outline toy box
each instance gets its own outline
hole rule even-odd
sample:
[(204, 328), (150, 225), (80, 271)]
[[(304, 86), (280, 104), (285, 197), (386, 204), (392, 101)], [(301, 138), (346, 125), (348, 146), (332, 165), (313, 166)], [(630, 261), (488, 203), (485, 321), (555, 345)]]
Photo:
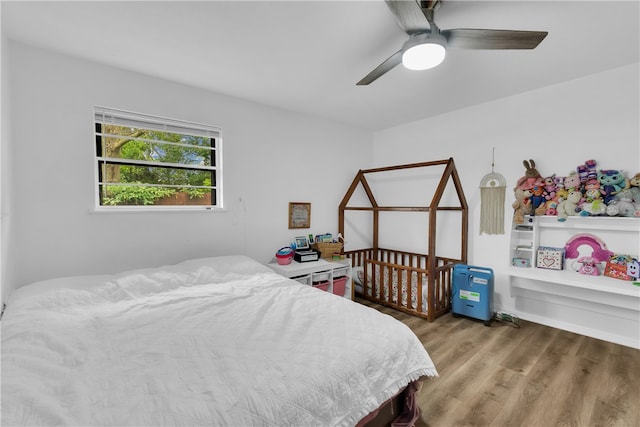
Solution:
[(613, 254), (607, 261), (603, 274), (606, 276), (622, 280), (637, 280), (640, 276), (640, 265), (638, 260), (629, 255), (623, 254)]

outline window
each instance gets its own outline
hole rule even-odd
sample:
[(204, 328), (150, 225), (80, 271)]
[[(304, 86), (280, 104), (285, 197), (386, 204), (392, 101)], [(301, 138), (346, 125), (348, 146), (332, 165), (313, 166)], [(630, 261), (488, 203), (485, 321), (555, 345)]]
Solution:
[(96, 178), (96, 207), (102, 210), (143, 209), (209, 209), (222, 207), (221, 129), (217, 127), (100, 107), (95, 107)]

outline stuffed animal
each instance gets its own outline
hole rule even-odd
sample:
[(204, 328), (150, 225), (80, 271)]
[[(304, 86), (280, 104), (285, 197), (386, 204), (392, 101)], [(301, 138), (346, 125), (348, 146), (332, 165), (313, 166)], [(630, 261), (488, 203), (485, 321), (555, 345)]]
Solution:
[(562, 200), (566, 200), (568, 195), (568, 190), (564, 188), (558, 188), (555, 198), (553, 199), (558, 205)]
[(544, 215), (545, 209), (545, 204), (546, 200), (544, 194), (544, 187), (540, 186), (535, 186), (530, 190), (531, 194), (530, 198), (533, 212), (536, 215)]
[(581, 183), (586, 183), (589, 179), (593, 179), (593, 178), (597, 179), (596, 164), (596, 160), (587, 160), (584, 164), (580, 165), (576, 168), (576, 172), (577, 172), (580, 178)]
[(523, 190), (524, 201), (523, 206), (524, 215), (532, 215), (534, 214), (532, 201), (531, 198), (532, 194), (530, 190)]
[(633, 258), (632, 260), (627, 262), (627, 275), (631, 278), (636, 280), (640, 278), (640, 264), (637, 259)]
[(514, 189), (515, 200), (512, 204), (514, 211), (513, 222), (516, 224), (524, 224), (524, 219), (525, 191), (520, 188), (516, 186)]
[(544, 196), (547, 201), (552, 200), (554, 199), (556, 195), (556, 191), (557, 187), (555, 181), (555, 174), (552, 174), (554, 175), (544, 178)]
[(562, 200), (558, 205), (557, 209), (558, 213), (558, 221), (566, 221), (568, 216), (574, 216), (578, 215), (579, 208), (577, 207), (582, 199), (582, 194), (580, 190), (571, 190), (568, 194), (566, 200)]
[(629, 199), (633, 202), (640, 203), (640, 172), (632, 178), (628, 180), (628, 187), (615, 194), (614, 199), (624, 198)]
[(564, 183), (565, 177), (557, 176), (555, 174), (553, 175), (554, 179), (554, 184), (556, 188), (556, 190), (565, 188), (564, 187)]
[(546, 209), (544, 215), (553, 216), (557, 216), (558, 214), (557, 208), (558, 204), (558, 203), (552, 200), (548, 201), (545, 205), (546, 205)]
[(598, 180), (600, 183), (600, 191), (606, 204), (612, 201), (616, 193), (619, 192), (627, 187), (628, 182), (625, 178), (622, 170), (600, 170), (598, 173)]
[(631, 197), (635, 202), (640, 203), (640, 173), (637, 173), (633, 178), (629, 179), (629, 190), (631, 193), (632, 197)]
[(587, 181), (593, 179), (597, 179), (596, 161), (594, 160), (586, 160), (585, 164), (588, 170), (587, 173)]
[(614, 198), (607, 206), (606, 211), (606, 215), (611, 216), (640, 217), (640, 203), (634, 203), (631, 199), (625, 198)]
[(601, 199), (600, 186), (600, 182), (596, 179), (591, 179), (585, 183), (584, 188), (585, 190), (584, 195), (586, 203), (590, 203), (596, 200)]
[(581, 186), (580, 175), (573, 171), (568, 175), (570, 176), (565, 177), (564, 182), (563, 188), (567, 190), (567, 191), (576, 190), (581, 190)]
[(581, 209), (579, 213), (580, 216), (598, 216), (607, 215), (608, 210), (608, 206), (600, 199), (596, 199), (592, 201), (584, 203), (580, 206)]
[(518, 180), (517, 186), (524, 190), (529, 190), (536, 186), (543, 186), (543, 181), (542, 177), (536, 168), (534, 160), (524, 160), (522, 164), (526, 167), (525, 175)]

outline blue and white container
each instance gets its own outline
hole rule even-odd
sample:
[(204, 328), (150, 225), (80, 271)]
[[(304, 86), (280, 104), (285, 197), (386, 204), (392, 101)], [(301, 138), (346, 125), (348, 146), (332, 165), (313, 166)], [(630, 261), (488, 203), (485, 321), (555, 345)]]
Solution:
[(493, 308), (494, 280), (494, 275), (492, 269), (483, 267), (473, 266), (462, 264), (457, 264), (454, 266), (452, 288), (452, 314), (465, 316), (483, 320), (486, 326), (490, 326), (494, 313)]

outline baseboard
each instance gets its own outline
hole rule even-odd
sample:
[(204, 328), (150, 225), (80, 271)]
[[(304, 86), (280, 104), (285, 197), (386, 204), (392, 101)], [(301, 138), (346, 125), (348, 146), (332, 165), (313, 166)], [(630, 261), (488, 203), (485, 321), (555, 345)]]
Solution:
[(502, 312), (515, 315), (524, 320), (563, 330), (610, 342), (621, 345), (637, 349), (640, 349), (640, 336), (637, 340), (616, 334), (571, 323), (530, 313), (521, 312), (512, 307), (496, 306), (494, 308), (496, 312)]

